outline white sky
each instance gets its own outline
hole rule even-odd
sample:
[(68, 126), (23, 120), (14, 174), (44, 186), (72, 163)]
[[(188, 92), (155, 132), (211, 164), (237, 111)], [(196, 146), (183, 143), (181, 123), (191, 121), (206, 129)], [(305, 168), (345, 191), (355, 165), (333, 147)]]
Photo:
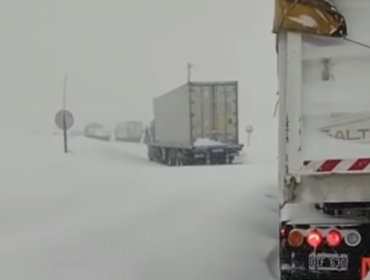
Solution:
[[(147, 121), (152, 117), (152, 98), (186, 82), (186, 62), (194, 63), (193, 80), (238, 80), (240, 84), (240, 124), (244, 134), (245, 125), (251, 123), (256, 127), (256, 142), (276, 136), (276, 119), (271, 118), (277, 96), (275, 38), (271, 32), (273, 17), (273, 1), (239, 0), (58, 0), (13, 0), (1, 1), (0, 8), (0, 99), (0, 127), (20, 127), (30, 130), (54, 130), (54, 114), (61, 108), (62, 98), (63, 72), (67, 71), (69, 75), (68, 104), (76, 119), (76, 126), (83, 126), (87, 121), (115, 122), (131, 118)], [(271, 143), (275, 146), (275, 137)]]

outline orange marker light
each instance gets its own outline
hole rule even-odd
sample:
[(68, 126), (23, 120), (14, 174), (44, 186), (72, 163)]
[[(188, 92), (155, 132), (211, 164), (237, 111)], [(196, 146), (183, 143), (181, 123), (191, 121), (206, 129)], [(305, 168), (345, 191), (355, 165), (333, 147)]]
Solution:
[(304, 237), (302, 233), (298, 230), (291, 230), (288, 237), (288, 244), (293, 247), (298, 247), (302, 245), (304, 241)]

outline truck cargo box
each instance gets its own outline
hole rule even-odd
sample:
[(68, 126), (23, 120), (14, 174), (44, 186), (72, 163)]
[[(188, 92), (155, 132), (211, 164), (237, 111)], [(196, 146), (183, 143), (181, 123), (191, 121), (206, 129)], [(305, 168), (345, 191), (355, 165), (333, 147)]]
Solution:
[[(281, 195), (282, 201), (301, 202), (325, 202), (370, 201), (370, 195), (370, 48), (369, 23), (370, 1), (360, 0), (332, 0), (333, 7), (329, 7), (329, 2), (320, 7), (328, 6), (323, 13), (314, 6), (317, 1), (303, 1), (297, 9), (291, 8), (292, 14), (284, 15), (279, 14), (283, 9), (283, 3), (292, 5), (293, 1), (280, 0), (278, 4), (274, 31), (278, 34), (279, 110), (280, 129), (279, 136), (279, 167)], [(303, 18), (316, 23), (309, 28), (304, 25)], [(328, 20), (315, 21), (315, 13), (323, 19), (323, 15), (327, 16)], [(289, 18), (290, 23), (284, 22), (284, 18)]]
[(192, 82), (184, 85), (154, 99), (154, 112), (155, 144), (179, 147), (188, 147), (196, 145), (214, 145), (221, 144), (238, 145), (238, 82), (230, 81), (232, 82)]
[(144, 127), (142, 122), (136, 121), (126, 121), (128, 122), (123, 122), (118, 124), (115, 128), (115, 133), (114, 131), (116, 141), (131, 142), (140, 142), (143, 135), (143, 129)]

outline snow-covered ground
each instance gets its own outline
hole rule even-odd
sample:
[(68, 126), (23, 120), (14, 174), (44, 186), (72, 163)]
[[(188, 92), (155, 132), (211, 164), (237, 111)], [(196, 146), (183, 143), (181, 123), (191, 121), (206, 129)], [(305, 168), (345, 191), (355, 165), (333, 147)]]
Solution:
[(276, 245), (278, 216), (276, 203), (274, 199), (276, 172), (274, 165), (248, 165), (189, 167), (173, 168), (148, 162), (142, 145), (105, 142), (77, 137), (72, 137), (69, 144), (72, 152), (66, 156), (62, 152), (62, 137), (46, 135), (2, 135), (0, 149), (0, 167), (3, 171), (0, 177), (0, 278), (10, 280), (123, 280), (235, 280), (251, 278), (272, 279), (271, 267), (276, 265), (276, 251), (272, 250)]

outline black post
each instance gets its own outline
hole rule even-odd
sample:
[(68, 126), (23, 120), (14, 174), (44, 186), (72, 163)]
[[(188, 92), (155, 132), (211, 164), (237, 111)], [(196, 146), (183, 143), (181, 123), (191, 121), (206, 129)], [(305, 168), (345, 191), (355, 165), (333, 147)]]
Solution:
[(188, 63), (187, 66), (187, 82), (189, 83), (191, 80), (191, 74), (193, 73), (191, 73), (193, 66), (191, 63)]
[(67, 153), (68, 153), (68, 138), (67, 131), (66, 114), (66, 104), (67, 86), (67, 81), (68, 77), (66, 72), (64, 82), (63, 99), (63, 128), (64, 146), (64, 152)]
[(68, 143), (67, 130), (66, 115), (64, 111), (63, 114), (63, 128), (64, 144), (64, 153), (68, 153)]

